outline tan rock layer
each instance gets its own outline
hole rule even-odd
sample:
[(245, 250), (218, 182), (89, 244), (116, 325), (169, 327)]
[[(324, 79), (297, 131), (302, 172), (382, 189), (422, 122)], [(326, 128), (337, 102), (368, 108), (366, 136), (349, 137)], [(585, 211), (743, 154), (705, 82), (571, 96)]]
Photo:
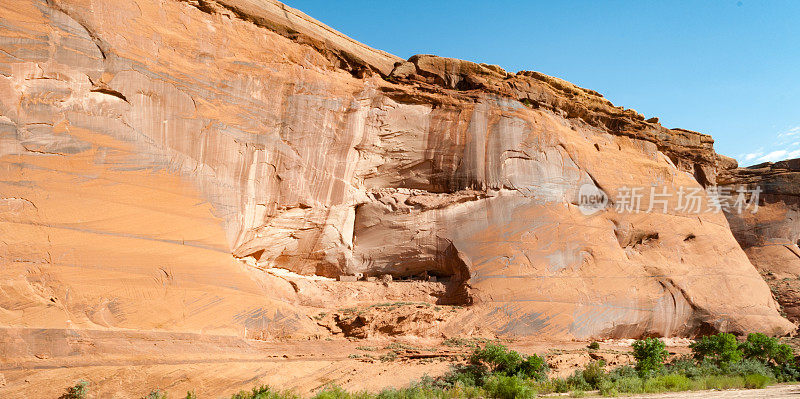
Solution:
[(743, 186), (751, 190), (758, 188), (761, 192), (760, 209), (756, 214), (741, 214), (730, 212), (726, 214), (735, 237), (742, 246), (752, 262), (764, 277), (789, 319), (800, 323), (800, 246), (800, 177), (800, 158), (772, 163), (765, 163), (746, 168), (729, 168), (720, 174), (720, 183), (735, 186)]
[[(0, 225), (2, 272), (0, 323), (7, 327), (162, 330), (255, 337), (320, 336), (330, 332), (312, 316), (351, 303), (392, 296), (410, 282), (375, 284), (359, 291), (324, 279), (342, 274), (391, 275), (397, 278), (437, 277), (437, 288), (421, 296), (455, 310), (442, 319), (421, 313), (411, 331), (424, 334), (423, 321), (438, 322), (435, 332), (450, 335), (488, 334), (567, 338), (690, 335), (713, 330), (783, 334), (795, 327), (779, 315), (769, 290), (731, 234), (727, 221), (721, 214), (674, 211), (646, 212), (650, 193), (630, 213), (615, 209), (615, 202), (594, 215), (584, 215), (577, 206), (581, 186), (598, 188), (611, 195), (627, 187), (701, 188), (715, 182), (717, 160), (709, 136), (661, 127), (631, 111), (615, 107), (596, 93), (534, 72), (509, 76), (497, 67), (420, 55), (405, 63), (354, 42), (302, 14), (272, 1), (213, 1), (1, 0), (0, 12)], [(315, 296), (342, 297), (352, 291), (357, 297), (322, 303)], [(376, 317), (364, 331), (380, 331), (386, 322)]]

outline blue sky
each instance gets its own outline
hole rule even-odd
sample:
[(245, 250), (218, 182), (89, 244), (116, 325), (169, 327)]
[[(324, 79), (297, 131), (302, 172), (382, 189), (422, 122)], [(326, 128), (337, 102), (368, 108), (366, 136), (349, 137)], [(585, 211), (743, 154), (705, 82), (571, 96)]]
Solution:
[(509, 71), (536, 70), (600, 92), (617, 105), (635, 109), (647, 117), (658, 116), (664, 126), (685, 128), (713, 135), (717, 152), (737, 158), (743, 165), (800, 157), (800, 1), (711, 0), (683, 1), (431, 1), (406, 0), (401, 2), (372, 1), (284, 0), (288, 4), (357, 40), (404, 58), (423, 53), (497, 64)]

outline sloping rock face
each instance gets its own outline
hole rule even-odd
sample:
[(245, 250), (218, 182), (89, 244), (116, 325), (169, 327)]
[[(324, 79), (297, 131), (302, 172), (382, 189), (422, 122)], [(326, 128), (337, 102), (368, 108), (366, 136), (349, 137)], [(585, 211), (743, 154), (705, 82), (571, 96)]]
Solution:
[[(713, 330), (783, 334), (795, 327), (781, 316), (768, 288), (734, 238), (721, 213), (679, 211), (674, 196), (662, 211), (647, 212), (652, 186), (669, 190), (696, 189), (704, 202), (703, 187), (715, 184), (719, 161), (709, 136), (685, 130), (669, 130), (631, 110), (616, 107), (597, 93), (536, 72), (507, 73), (499, 67), (425, 55), (404, 61), (353, 41), (305, 15), (274, 1), (221, 0), (213, 1), (7, 0), (0, 2), (0, 260), (0, 324), (9, 327), (160, 330), (267, 337), (321, 335), (328, 331), (312, 318), (321, 308), (339, 305), (313, 300), (316, 279), (347, 274), (438, 277), (437, 303), (462, 305), (440, 330), (452, 335), (482, 332), (507, 336), (570, 338), (690, 335)], [(609, 205), (588, 216), (578, 207), (582, 186), (614, 197)], [(631, 187), (642, 187), (642, 202), (625, 205), (613, 196)], [(378, 296), (396, 283), (377, 284), (361, 296)], [(281, 277), (266, 270), (285, 269), (294, 277)]]
[(800, 241), (800, 158), (773, 163), (767, 163), (745, 168), (733, 168), (723, 171), (720, 177), (721, 183), (746, 187), (751, 190), (758, 188), (762, 191), (760, 195), (760, 206), (757, 213), (742, 213), (730, 212), (726, 213), (734, 235), (752, 262), (764, 277), (789, 319), (796, 322), (800, 320)]

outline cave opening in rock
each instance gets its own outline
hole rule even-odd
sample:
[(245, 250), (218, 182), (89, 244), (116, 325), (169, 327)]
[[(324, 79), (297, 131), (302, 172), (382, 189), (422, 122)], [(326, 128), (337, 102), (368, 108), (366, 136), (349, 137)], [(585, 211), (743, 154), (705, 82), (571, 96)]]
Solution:
[(697, 182), (704, 188), (708, 187), (709, 182), (706, 175), (702, 168), (699, 164), (694, 164), (694, 172), (693, 174)]

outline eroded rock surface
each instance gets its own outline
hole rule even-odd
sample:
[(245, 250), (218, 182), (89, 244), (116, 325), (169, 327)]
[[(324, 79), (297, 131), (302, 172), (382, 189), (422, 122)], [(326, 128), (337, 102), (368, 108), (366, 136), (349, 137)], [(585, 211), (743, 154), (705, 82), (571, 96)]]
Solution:
[(750, 190), (761, 189), (759, 211), (754, 213), (727, 212), (727, 216), (734, 234), (750, 259), (767, 281), (790, 320), (800, 321), (800, 242), (800, 158), (773, 163), (767, 163), (745, 168), (731, 168), (722, 173), (721, 182), (737, 187), (743, 186)]
[[(0, 0), (0, 252), (2, 269), (0, 324), (13, 327), (192, 331), (261, 338), (323, 335), (330, 332), (313, 319), (321, 310), (388, 296), (392, 283), (370, 285), (363, 296), (323, 303), (313, 299), (317, 291), (330, 296), (330, 278), (345, 274), (435, 277), (439, 286), (431, 302), (461, 306), (438, 322), (447, 335), (486, 334), (572, 338), (688, 335), (711, 330), (786, 333), (795, 327), (780, 315), (769, 289), (737, 243), (723, 214), (669, 212), (646, 212), (650, 186), (699, 189), (715, 183), (720, 162), (709, 136), (681, 129), (666, 129), (653, 120), (612, 104), (597, 93), (536, 72), (508, 73), (495, 66), (423, 55), (406, 60), (363, 46), (297, 11), (273, 1), (221, 0), (214, 1)], [(611, 205), (588, 217), (577, 207), (580, 188), (586, 184), (610, 194), (626, 187), (646, 187), (645, 200), (625, 213)], [(263, 270), (289, 270), (288, 276)]]

